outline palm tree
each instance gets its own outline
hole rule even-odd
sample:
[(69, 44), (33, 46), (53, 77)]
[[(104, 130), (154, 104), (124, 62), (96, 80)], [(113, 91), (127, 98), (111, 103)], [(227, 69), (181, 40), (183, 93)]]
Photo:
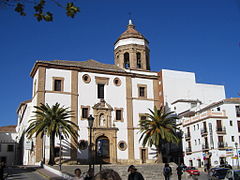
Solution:
[(139, 141), (143, 140), (142, 141), (143, 146), (147, 145), (150, 147), (154, 146), (156, 147), (157, 155), (157, 162), (162, 162), (162, 155), (161, 151), (163, 143), (167, 142), (172, 143), (177, 143), (179, 142), (179, 138), (176, 134), (176, 130), (178, 129), (176, 126), (176, 122), (175, 122), (178, 118), (174, 113), (174, 112), (167, 110), (167, 108), (163, 106), (159, 111), (155, 105), (153, 112), (150, 108), (149, 110), (151, 114), (147, 114), (147, 118), (145, 119), (140, 120), (140, 131), (141, 135)]
[(34, 113), (34, 118), (30, 120), (30, 124), (26, 131), (27, 133), (27, 137), (30, 138), (34, 135), (37, 137), (39, 135), (43, 137), (44, 133), (46, 133), (46, 135), (50, 137), (50, 156), (48, 164), (50, 165), (54, 165), (55, 163), (55, 157), (54, 153), (55, 143), (55, 137), (60, 137), (60, 130), (62, 127), (62, 134), (65, 138), (69, 138), (70, 135), (74, 140), (74, 142), (77, 142), (79, 126), (75, 124), (75, 123), (69, 120), (73, 116), (73, 112), (63, 106), (61, 108), (59, 103), (57, 103), (51, 107), (47, 104), (45, 105), (41, 103), (40, 106), (33, 106), (37, 109), (36, 110), (32, 112)]

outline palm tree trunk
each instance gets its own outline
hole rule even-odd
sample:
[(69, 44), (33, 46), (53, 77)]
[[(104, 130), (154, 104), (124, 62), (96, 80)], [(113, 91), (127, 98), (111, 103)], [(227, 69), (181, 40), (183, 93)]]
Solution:
[(54, 152), (55, 142), (55, 132), (52, 132), (50, 136), (50, 156), (48, 164), (50, 165), (54, 165), (55, 163), (55, 156)]
[(156, 163), (162, 163), (163, 162), (162, 158), (162, 154), (161, 149), (162, 149), (160, 144), (157, 148), (156, 146), (157, 150), (157, 158)]

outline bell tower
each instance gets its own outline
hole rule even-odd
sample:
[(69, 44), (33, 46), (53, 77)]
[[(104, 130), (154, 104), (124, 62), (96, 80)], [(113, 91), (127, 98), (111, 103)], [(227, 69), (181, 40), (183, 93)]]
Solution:
[(122, 68), (129, 69), (150, 70), (150, 66), (149, 53), (150, 52), (149, 47), (149, 43), (147, 39), (140, 33), (136, 30), (134, 25), (130, 19), (127, 28), (127, 30), (121, 34), (119, 38), (117, 39), (114, 45), (114, 53), (115, 65), (116, 65)]

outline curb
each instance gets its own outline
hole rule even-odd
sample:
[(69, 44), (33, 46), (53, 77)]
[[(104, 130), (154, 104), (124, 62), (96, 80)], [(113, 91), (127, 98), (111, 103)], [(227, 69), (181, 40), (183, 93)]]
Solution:
[[(50, 177), (51, 180), (56, 179), (60, 179), (58, 178), (65, 179), (72, 179), (72, 176), (69, 175), (53, 168), (44, 164), (43, 167), (45, 170), (57, 176), (53, 177)], [(48, 178), (49, 180), (49, 177)]]

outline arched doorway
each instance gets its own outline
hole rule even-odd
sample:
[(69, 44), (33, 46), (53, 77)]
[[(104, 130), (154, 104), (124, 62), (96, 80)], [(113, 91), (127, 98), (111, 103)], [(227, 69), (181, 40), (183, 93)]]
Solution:
[(97, 159), (98, 161), (102, 161), (102, 163), (110, 163), (110, 150), (109, 141), (108, 137), (104, 136), (101, 136), (97, 138), (96, 143), (96, 153)]

